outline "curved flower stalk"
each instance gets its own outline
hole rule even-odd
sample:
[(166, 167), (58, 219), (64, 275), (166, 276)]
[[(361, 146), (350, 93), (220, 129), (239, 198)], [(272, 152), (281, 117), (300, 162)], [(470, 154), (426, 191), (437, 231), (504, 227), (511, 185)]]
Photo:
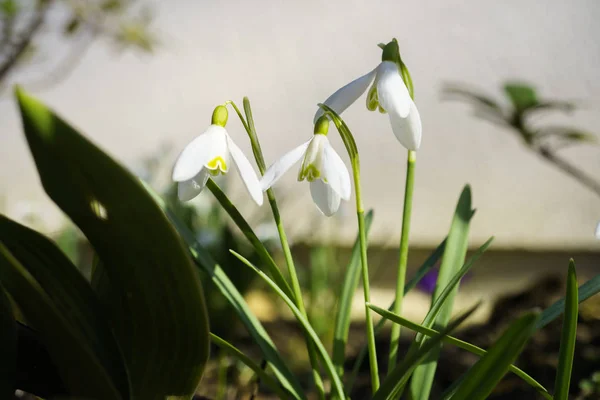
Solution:
[[(388, 114), (393, 132), (400, 143), (409, 150), (418, 150), (421, 143), (422, 126), (420, 116), (412, 97), (412, 81), (407, 68), (401, 60), (397, 40), (393, 39), (389, 44), (383, 45), (382, 61), (376, 68), (339, 89), (323, 102), (339, 115), (351, 105), (370, 87), (367, 97), (367, 109), (373, 111), (377, 109), (381, 112)], [(315, 116), (315, 121), (323, 115), (323, 110), (319, 109)]]
[(178, 183), (178, 198), (183, 201), (189, 201), (198, 195), (205, 186), (209, 177), (228, 173), (232, 159), (235, 164), (240, 176), (252, 198), (260, 206), (263, 202), (263, 194), (257, 177), (249, 161), (238, 146), (234, 143), (225, 128), (228, 117), (228, 112), (225, 106), (220, 105), (215, 108), (212, 117), (212, 122), (205, 132), (189, 143), (180, 154), (173, 169), (172, 179)]
[(349, 173), (342, 159), (331, 145), (327, 137), (329, 120), (323, 115), (315, 124), (314, 135), (311, 139), (287, 153), (269, 167), (260, 182), (262, 190), (268, 190), (286, 172), (301, 159), (303, 160), (298, 176), (299, 181), (307, 180), (310, 184), (310, 189), (313, 200), (320, 211), (327, 216), (333, 215), (339, 208), (341, 200), (349, 200), (351, 193), (351, 185)]

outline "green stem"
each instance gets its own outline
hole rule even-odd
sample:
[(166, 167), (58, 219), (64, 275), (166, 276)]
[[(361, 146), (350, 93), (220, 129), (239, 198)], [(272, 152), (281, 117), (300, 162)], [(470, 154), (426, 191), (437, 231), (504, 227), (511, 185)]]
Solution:
[[(278, 206), (272, 189), (268, 189), (266, 192), (276, 225), (291, 281), (295, 304), (304, 317), (308, 318), (303, 299), (302, 293), (288, 240), (286, 235)], [(248, 121), (244, 119), (241, 112), (233, 101), (226, 102), (232, 105), (245, 128), (249, 136), (254, 155), (261, 175), (265, 174), (266, 166), (256, 131), (248, 98), (244, 98), (244, 108)], [(307, 349), (312, 368), (312, 375), (319, 395), (319, 399), (325, 400), (325, 389), (319, 371), (319, 365), (317, 353), (313, 343), (310, 337), (306, 334)]]
[(367, 254), (367, 246), (364, 210), (361, 193), (360, 174), (360, 167), (357, 153), (352, 162), (352, 166), (355, 188), (356, 207), (357, 211), (362, 271), (363, 293), (364, 294), (367, 342), (369, 358), (370, 372), (372, 391), (374, 394), (378, 389), (380, 384), (379, 379), (378, 365), (376, 352), (375, 337), (373, 322), (371, 314), (371, 310), (367, 305), (370, 301), (370, 291), (368, 267)]
[[(414, 175), (416, 159), (416, 152), (409, 150), (408, 153), (403, 214), (399, 255), (398, 273), (397, 278), (395, 303), (392, 311), (397, 315), (401, 315), (408, 258), (409, 238), (413, 196), (414, 182)], [(397, 361), (401, 325), (393, 323), (391, 331), (391, 337), (388, 364), (388, 373), (392, 371)]]

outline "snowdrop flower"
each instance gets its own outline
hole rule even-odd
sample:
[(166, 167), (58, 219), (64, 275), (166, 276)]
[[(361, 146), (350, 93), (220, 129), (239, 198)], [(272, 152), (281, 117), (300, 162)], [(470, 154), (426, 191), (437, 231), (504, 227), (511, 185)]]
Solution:
[[(422, 128), (420, 115), (403, 78), (402, 72), (406, 73), (406, 79), (410, 80), (408, 73), (400, 58), (399, 48), (396, 39), (383, 46), (382, 62), (372, 71), (342, 87), (325, 100), (324, 104), (333, 109), (336, 113), (340, 114), (356, 101), (367, 89), (371, 85), (367, 98), (367, 108), (371, 111), (378, 109), (383, 113), (387, 112), (389, 117), (393, 132), (401, 144), (409, 150), (416, 150), (420, 147)], [(315, 121), (322, 116), (324, 112), (321, 108), (315, 115)]]
[(212, 123), (204, 133), (200, 135), (187, 145), (178, 157), (173, 170), (172, 179), (178, 183), (178, 198), (183, 201), (189, 201), (198, 195), (204, 187), (209, 177), (228, 173), (231, 160), (235, 163), (240, 176), (251, 196), (259, 206), (263, 204), (263, 195), (259, 181), (249, 161), (238, 146), (234, 143), (225, 128), (228, 117), (228, 112), (225, 106), (216, 106), (212, 116)]
[(351, 194), (351, 186), (349, 173), (343, 161), (331, 145), (327, 137), (329, 121), (324, 115), (316, 121), (314, 132), (314, 136), (308, 141), (287, 153), (269, 167), (261, 181), (262, 190), (267, 190), (288, 170), (301, 159), (303, 159), (298, 176), (298, 181), (307, 180), (310, 184), (310, 189), (313, 200), (320, 211), (327, 216), (333, 215), (339, 208), (341, 199), (348, 200)]

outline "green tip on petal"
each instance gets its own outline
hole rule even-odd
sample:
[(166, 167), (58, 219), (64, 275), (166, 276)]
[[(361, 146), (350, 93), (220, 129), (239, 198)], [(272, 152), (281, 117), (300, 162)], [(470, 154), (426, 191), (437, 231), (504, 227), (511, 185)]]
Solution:
[(222, 105), (218, 105), (213, 112), (212, 117), (212, 122), (210, 122), (214, 125), (219, 125), (217, 126), (225, 127), (228, 119), (228, 112), (226, 107)]
[(315, 124), (314, 129), (314, 134), (320, 134), (327, 135), (329, 127), (329, 120), (327, 116), (324, 115), (319, 118)]

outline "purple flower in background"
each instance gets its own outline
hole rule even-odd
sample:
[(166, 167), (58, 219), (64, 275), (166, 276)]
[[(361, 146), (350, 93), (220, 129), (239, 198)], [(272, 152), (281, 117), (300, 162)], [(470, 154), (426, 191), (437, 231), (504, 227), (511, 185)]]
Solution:
[[(432, 294), (435, 290), (438, 277), (439, 273), (439, 266), (435, 266), (435, 267), (429, 270), (417, 284), (417, 288), (423, 292), (428, 294)], [(471, 275), (472, 274), (468, 273), (461, 279), (461, 284), (469, 280)]]

